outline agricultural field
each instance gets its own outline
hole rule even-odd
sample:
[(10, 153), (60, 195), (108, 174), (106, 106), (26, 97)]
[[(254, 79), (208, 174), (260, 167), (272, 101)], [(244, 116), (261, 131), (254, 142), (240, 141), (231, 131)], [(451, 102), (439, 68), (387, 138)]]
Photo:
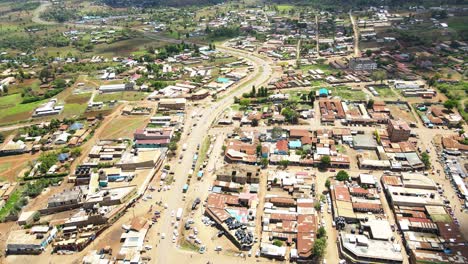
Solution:
[(332, 73), (337, 72), (337, 70), (332, 68), (328, 65), (324, 64), (318, 64), (314, 65), (303, 65), (299, 68), (304, 72), (302, 73), (307, 73), (309, 69), (310, 70), (316, 70), (318, 69), (323, 71), (327, 75)]
[(114, 101), (114, 100), (119, 101), (123, 100), (124, 101), (138, 101), (144, 99), (147, 95), (148, 97), (149, 93), (133, 91), (128, 91), (124, 92), (118, 92), (101, 94), (97, 95), (94, 99), (95, 102), (99, 102), (99, 101), (103, 102)]
[(97, 45), (93, 52), (94, 54), (106, 57), (121, 56), (129, 56), (136, 52), (140, 51), (148, 46), (161, 46), (164, 44), (160, 42), (155, 42), (151, 40), (144, 38), (134, 38), (132, 39), (119, 41), (114, 43), (102, 45)]
[(450, 28), (454, 30), (459, 34), (462, 36), (468, 32), (468, 24), (466, 21), (466, 17), (451, 17), (447, 19), (447, 23), (449, 27)]
[(374, 88), (379, 94), (378, 98), (381, 98), (387, 100), (393, 100), (398, 98), (397, 94), (390, 88), (378, 87), (374, 87)]
[(114, 139), (121, 138), (132, 138), (134, 133), (136, 129), (143, 128), (150, 118), (148, 117), (121, 116), (121, 117), (116, 118), (109, 123), (105, 128), (103, 128), (102, 138), (111, 139), (116, 138)]
[(33, 110), (43, 103), (47, 102), (47, 100), (44, 100), (25, 104), (21, 104), (21, 94), (13, 94), (1, 97), (0, 98), (0, 124), (18, 123), (19, 122), (31, 118), (31, 113), (32, 115)]

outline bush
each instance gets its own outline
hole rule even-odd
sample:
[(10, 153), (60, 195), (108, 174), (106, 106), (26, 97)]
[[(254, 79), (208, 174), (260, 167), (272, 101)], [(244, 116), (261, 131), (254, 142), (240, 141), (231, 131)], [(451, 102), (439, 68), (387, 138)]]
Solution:
[(279, 240), (274, 240), (273, 245), (278, 246), (276, 247), (281, 247), (283, 244), (283, 242)]
[(338, 172), (336, 176), (336, 180), (341, 181), (347, 181), (349, 180), (349, 176), (347, 172), (342, 170)]
[(317, 230), (317, 238), (321, 238), (326, 236), (326, 231), (324, 227), (323, 226), (321, 227)]
[(35, 222), (39, 221), (41, 216), (39, 212), (36, 212), (33, 216), (33, 218), (34, 222)]

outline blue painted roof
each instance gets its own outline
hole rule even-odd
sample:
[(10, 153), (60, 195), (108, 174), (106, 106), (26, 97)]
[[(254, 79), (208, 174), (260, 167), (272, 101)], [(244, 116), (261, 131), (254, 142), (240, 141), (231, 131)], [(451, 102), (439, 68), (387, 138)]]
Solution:
[(326, 88), (322, 88), (319, 90), (319, 94), (322, 95), (323, 94), (328, 95), (328, 90)]
[(73, 123), (70, 127), (70, 130), (78, 130), (83, 128), (83, 124), (77, 122)]
[(58, 160), (61, 161), (67, 160), (69, 156), (69, 154), (67, 153), (60, 153), (58, 156)]
[(300, 148), (302, 146), (301, 141), (297, 140), (295, 141), (289, 141), (289, 148)]

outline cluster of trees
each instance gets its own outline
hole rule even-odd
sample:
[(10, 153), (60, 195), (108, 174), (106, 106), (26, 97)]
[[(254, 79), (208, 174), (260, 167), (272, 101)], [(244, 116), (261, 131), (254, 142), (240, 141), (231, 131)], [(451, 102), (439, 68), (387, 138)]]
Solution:
[(281, 113), (289, 123), (293, 124), (297, 124), (298, 123), (298, 119), (299, 115), (298, 115), (297, 111), (296, 111), (290, 107), (286, 107), (282, 109)]
[[(22, 98), (23, 98), (21, 103), (24, 104), (39, 101), (53, 97), (62, 91), (66, 88), (67, 88), (67, 84), (65, 80), (60, 78), (61, 79), (57, 79), (52, 82), (53, 89), (49, 90), (46, 91), (44, 95), (39, 95), (34, 91), (30, 88), (24, 88), (21, 94)], [(43, 71), (41, 71), (40, 76), (40, 78), (43, 77), (47, 80), (44, 76), (43, 74), (42, 76)], [(47, 74), (46, 74), (47, 77), (49, 75)]]
[(178, 143), (180, 140), (181, 136), (181, 132), (176, 132), (173, 137), (172, 137), (170, 142), (168, 146), (168, 149), (172, 151), (174, 154), (178, 147)]
[(371, 77), (374, 82), (380, 81), (381, 85), (386, 78), (387, 80), (387, 74), (385, 70), (377, 70), (372, 73)]
[(252, 86), (252, 89), (250, 93), (245, 93), (241, 96), (244, 98), (253, 98), (262, 97), (260, 98), (267, 97), (268, 95), (268, 89), (262, 86), (263, 87), (260, 87), (258, 91), (257, 91), (255, 86)]
[[(436, 74), (433, 78), (429, 79), (430, 84), (436, 87), (443, 93), (447, 96), (448, 100), (444, 102), (444, 107), (450, 109), (457, 108), (460, 113), (463, 117), (465, 121), (468, 119), (468, 114), (462, 104), (460, 104), (460, 100), (464, 99), (468, 93), (468, 82), (464, 81), (459, 81), (461, 82), (453, 84), (447, 83), (438, 83), (436, 82), (441, 76)], [(457, 90), (464, 91), (464, 94), (460, 93), (452, 92)]]
[(55, 165), (58, 161), (58, 158), (57, 153), (53, 152), (49, 152), (51, 153), (42, 153), (40, 157), (38, 158), (37, 162), (41, 164), (39, 166), (38, 168), (39, 172), (43, 174), (47, 173), (51, 166)]
[(426, 169), (430, 169), (431, 165), (430, 159), (429, 155), (425, 152), (424, 151), (421, 155), (421, 160), (424, 164)]
[(39, 2), (20, 1), (15, 1), (14, 3), (10, 3), (11, 7), (10, 6), (10, 11), (13, 12), (28, 11), (36, 9), (40, 4)]
[(214, 29), (210, 29), (208, 26), (205, 30), (205, 32), (210, 39), (218, 39), (233, 38), (239, 36), (241, 32), (239, 27), (235, 26), (237, 27), (221, 27)]
[(62, 7), (56, 7), (54, 8), (50, 8), (46, 10), (41, 14), (41, 18), (46, 19), (44, 20), (56, 21), (61, 23), (75, 19), (79, 18), (78, 11), (75, 9), (68, 8)]
[(24, 196), (29, 196), (27, 197), (33, 198), (37, 197), (42, 192), (44, 188), (46, 188), (51, 185), (57, 183), (62, 180), (60, 179), (62, 178), (43, 178), (39, 179), (34, 181), (35, 182), (30, 182), (26, 184), (23, 193)]
[(179, 7), (182, 6), (200, 5), (217, 4), (223, 2), (222, 0), (173, 0), (169, 1), (159, 0), (147, 0), (143, 1), (125, 0), (102, 0), (102, 2), (110, 6), (115, 7), (128, 7), (132, 6), (141, 7), (167, 6)]
[(196, 51), (200, 48), (197, 45), (193, 44), (188, 44), (184, 42), (183, 42), (179, 44), (168, 44), (164, 46), (158, 50), (158, 54), (155, 55), (155, 59), (165, 59), (173, 55), (178, 54), (184, 51), (185, 50), (189, 50)]
[(313, 249), (313, 255), (315, 259), (319, 260), (323, 258), (326, 252), (327, 242), (327, 236), (326, 231), (324, 227), (320, 227), (317, 231), (317, 235), (316, 236), (317, 238), (314, 244)]

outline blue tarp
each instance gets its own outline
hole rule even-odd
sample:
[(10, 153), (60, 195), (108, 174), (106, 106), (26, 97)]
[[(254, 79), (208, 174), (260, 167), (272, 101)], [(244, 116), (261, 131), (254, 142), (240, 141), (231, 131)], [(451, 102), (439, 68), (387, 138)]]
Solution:
[(84, 127), (83, 124), (76, 122), (70, 126), (69, 129), (72, 130), (78, 130), (83, 128)]

